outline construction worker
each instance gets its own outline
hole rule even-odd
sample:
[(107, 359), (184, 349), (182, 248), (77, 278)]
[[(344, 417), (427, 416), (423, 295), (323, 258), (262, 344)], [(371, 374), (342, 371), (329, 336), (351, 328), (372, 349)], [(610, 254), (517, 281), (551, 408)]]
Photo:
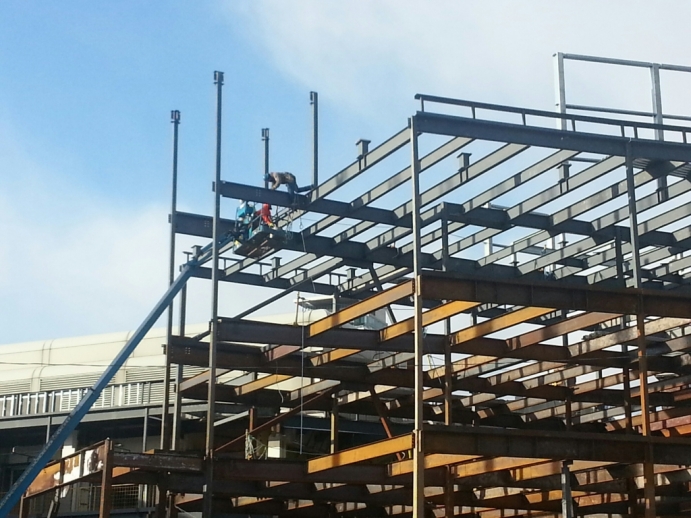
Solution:
[(264, 180), (270, 184), (271, 190), (276, 190), (281, 185), (286, 185), (288, 191), (291, 195), (295, 195), (296, 193), (305, 192), (311, 190), (313, 186), (307, 186), (300, 188), (297, 185), (295, 176), (289, 172), (272, 172), (265, 175)]
[(271, 215), (271, 205), (267, 203), (264, 203), (260, 211), (260, 215), (261, 221), (270, 227), (273, 227), (274, 225)]

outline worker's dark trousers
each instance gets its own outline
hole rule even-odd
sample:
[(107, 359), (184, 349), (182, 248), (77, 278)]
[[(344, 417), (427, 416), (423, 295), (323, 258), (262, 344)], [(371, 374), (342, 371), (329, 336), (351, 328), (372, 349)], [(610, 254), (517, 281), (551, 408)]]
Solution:
[(288, 190), (291, 195), (295, 195), (294, 194), (308, 191), (312, 189), (312, 185), (305, 186), (300, 188), (293, 184), (286, 184)]

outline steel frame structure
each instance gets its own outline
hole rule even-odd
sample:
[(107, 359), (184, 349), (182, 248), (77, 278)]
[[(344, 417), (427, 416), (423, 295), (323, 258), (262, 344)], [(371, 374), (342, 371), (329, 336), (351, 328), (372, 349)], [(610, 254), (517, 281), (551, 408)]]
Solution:
[[(217, 73), (218, 119), (214, 217), (178, 212), (173, 191), (172, 232), (213, 240), (186, 270), (193, 278), (212, 279), (215, 307), (208, 334), (191, 338), (184, 336), (185, 300), (181, 299), (181, 332), (174, 336), (170, 317), (167, 364), (204, 366), (210, 370), (187, 380), (176, 374), (172, 417), (162, 439), (163, 453), (113, 454), (104, 443), (104, 462), (84, 476), (110, 483), (141, 481), (158, 484), (161, 491), (160, 516), (201, 510), (205, 516), (468, 517), (611, 515), (622, 516), (679, 516), (691, 510), (691, 404), (691, 293), (688, 286), (691, 275), (691, 209), (685, 201), (691, 191), (691, 128), (535, 110), (419, 95), (421, 106), (405, 128), (374, 148), (361, 140), (358, 158), (303, 197), (220, 179), (221, 75)], [(326, 318), (302, 326), (262, 323), (247, 319), (258, 306), (230, 318), (217, 315), (218, 287), (223, 281), (279, 289), (264, 305), (297, 290), (358, 301)], [(219, 217), (223, 197), (284, 206), (277, 223), (291, 237), (268, 258), (220, 261), (231, 252), (222, 236), (235, 222)], [(330, 418), (331, 448), (315, 457), (254, 460), (242, 458), (247, 435), (258, 435), (299, 414)], [(179, 452), (180, 398), (207, 401), (205, 452)], [(354, 415), (379, 420), (385, 440), (339, 449), (339, 428)], [(216, 402), (236, 405), (246, 432), (226, 440), (218, 440)], [(46, 467), (25, 495), (24, 500), (64, 485), (65, 460)], [(346, 329), (341, 326), (381, 308), (390, 308), (393, 320), (382, 330)], [(384, 170), (380, 183), (345, 202), (334, 193)], [(234, 370), (255, 374), (250, 381), (227, 383), (219, 377)], [(296, 390), (278, 391), (275, 385), (298, 376), (309, 381)], [(314, 179), (318, 178), (316, 97), (314, 93)], [(407, 150), (409, 163), (392, 175), (390, 163)], [(297, 233), (290, 224), (307, 214), (314, 222)], [(268, 171), (268, 129), (264, 129), (265, 167)], [(180, 117), (174, 114), (175, 158)], [(392, 204), (392, 192), (408, 192)], [(377, 354), (364, 363), (362, 352)], [(289, 252), (291, 260), (274, 259)]]

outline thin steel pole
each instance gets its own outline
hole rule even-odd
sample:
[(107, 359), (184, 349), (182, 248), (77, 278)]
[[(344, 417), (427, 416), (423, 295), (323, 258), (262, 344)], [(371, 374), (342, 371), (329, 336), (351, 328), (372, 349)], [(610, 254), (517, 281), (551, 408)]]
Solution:
[[(444, 321), (445, 348), (444, 353), (444, 364), (445, 368), (444, 375), (444, 410), (445, 424), (450, 426), (453, 422), (452, 407), (452, 392), (453, 374), (451, 344), (449, 338), (451, 331), (451, 319), (447, 317)], [(443, 210), (443, 216), (441, 220), (442, 238), (442, 271), (448, 271), (449, 253), (448, 254), (449, 243), (448, 221), (446, 207)], [(451, 491), (454, 491), (452, 486)]]
[[(662, 100), (660, 74), (660, 64), (654, 63), (650, 65), (651, 81), (651, 86), (652, 102), (654, 118), (654, 123), (661, 126), (664, 122), (662, 107)], [(667, 181), (667, 177), (663, 175), (657, 179), (658, 197), (660, 202), (668, 200)], [(664, 131), (660, 128), (655, 129), (655, 138), (660, 141), (664, 140)]]
[(414, 417), (414, 433), (415, 445), (413, 451), (413, 518), (425, 518), (424, 481), (423, 409), (423, 351), (422, 300), (420, 294), (421, 254), (421, 237), (420, 194), (419, 181), (420, 165), (418, 153), (418, 137), (415, 117), (409, 118), (411, 150), (411, 174), (413, 211), (412, 215), (413, 227), (413, 273), (415, 281), (414, 304), (415, 369), (414, 384), (414, 398), (415, 402)]
[[(169, 286), (173, 284), (175, 275), (176, 216), (177, 188), (178, 144), (178, 138), (180, 119), (180, 112), (174, 109), (171, 113), (171, 121), (173, 125), (173, 153), (172, 176), (171, 209), (170, 217), (169, 274)], [(168, 309), (167, 320), (165, 360), (164, 383), (164, 390), (162, 407), (161, 436), (161, 441), (160, 446), (162, 450), (168, 450), (170, 446), (171, 435), (169, 417), (170, 383), (170, 350), (172, 341), (173, 329), (173, 319), (174, 303), (172, 299)]]
[[(566, 114), (565, 84), (564, 61), (564, 53), (557, 53), (553, 55), (554, 59), (555, 84), (556, 104), (557, 111), (561, 114)], [(566, 130), (567, 128), (567, 121), (563, 118), (559, 118), (557, 121), (557, 129)]]
[(208, 408), (207, 412), (206, 451), (207, 468), (206, 473), (206, 485), (204, 493), (204, 518), (210, 518), (213, 514), (213, 469), (215, 420), (216, 374), (218, 330), (219, 267), (220, 209), (221, 155), (222, 98), (223, 72), (215, 71), (214, 76), (217, 89), (216, 138), (216, 155), (214, 193), (214, 208), (212, 242), (212, 292), (211, 323), (209, 359)]
[[(180, 391), (180, 385), (183, 379), (183, 365), (178, 364), (176, 371), (174, 407), (173, 417), (172, 442), (172, 450), (177, 450), (179, 446), (181, 427), (181, 407), (182, 399)], [(180, 304), (179, 327), (179, 336), (185, 336), (186, 310), (187, 284), (181, 289)]]
[(635, 288), (641, 288), (641, 266), (636, 205), (635, 184), (634, 180), (633, 161), (631, 153), (631, 147), (629, 142), (626, 147), (626, 174), (628, 202), (629, 218), (633, 264), (633, 282)]
[(148, 435), (149, 407), (147, 405), (144, 410), (143, 422), (142, 443), (142, 453), (145, 453), (147, 451)]
[(338, 443), (339, 441), (339, 408), (338, 399), (336, 393), (332, 397), (332, 404), (330, 430), (330, 453), (333, 454), (339, 451), (339, 447)]
[[(662, 107), (661, 80), (660, 82), (660, 68), (659, 64), (653, 63), (650, 68), (651, 76), (651, 87), (652, 100), (654, 119), (654, 123), (660, 125), (664, 123)], [(664, 134), (663, 130), (659, 128), (655, 130), (655, 138), (658, 140), (664, 140)]]
[(266, 178), (270, 172), (269, 165), (269, 143), (270, 139), (269, 134), (269, 128), (263, 128), (261, 131), (262, 136), (262, 140), (264, 143), (264, 158), (263, 162), (264, 168), (264, 188), (269, 188), (268, 181)]
[(313, 140), (312, 150), (313, 154), (312, 158), (313, 162), (313, 173), (312, 184), (313, 188), (316, 188), (318, 184), (318, 93), (313, 91), (310, 94), (310, 103), (312, 107), (312, 118)]

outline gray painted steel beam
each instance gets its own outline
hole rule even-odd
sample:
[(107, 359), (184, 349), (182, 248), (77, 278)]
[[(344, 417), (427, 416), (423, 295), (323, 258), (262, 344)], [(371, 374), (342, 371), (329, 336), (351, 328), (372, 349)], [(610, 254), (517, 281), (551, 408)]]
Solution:
[(554, 129), (436, 114), (424, 112), (419, 112), (414, 116), (418, 119), (420, 131), (426, 133), (528, 145), (533, 146), (625, 157), (627, 142), (631, 142), (632, 157), (656, 160), (682, 161), (687, 162), (691, 161), (691, 149), (688, 145), (671, 142), (635, 139), (583, 132), (563, 131)]

